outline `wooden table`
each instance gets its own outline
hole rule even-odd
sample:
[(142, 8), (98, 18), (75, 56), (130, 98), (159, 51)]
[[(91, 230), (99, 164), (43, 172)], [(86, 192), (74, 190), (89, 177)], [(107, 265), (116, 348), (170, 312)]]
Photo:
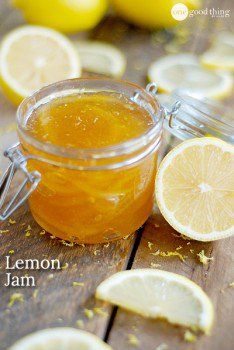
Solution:
[[(127, 239), (106, 245), (86, 246), (64, 246), (56, 239), (52, 239), (48, 234), (40, 235), (41, 229), (32, 218), (27, 205), (23, 205), (12, 218), (17, 223), (0, 223), (0, 229), (10, 231), (1, 234), (0, 307), (0, 350), (4, 350), (24, 335), (43, 328), (61, 326), (81, 327), (105, 339), (116, 350), (129, 350), (135, 348), (129, 342), (129, 334), (134, 334), (139, 340), (139, 349), (154, 350), (161, 344), (165, 343), (171, 350), (230, 350), (234, 348), (233, 294), (234, 290), (228, 285), (234, 281), (233, 259), (234, 240), (230, 238), (212, 243), (203, 243), (184, 240), (170, 227), (156, 210), (141, 230)], [(184, 339), (185, 329), (173, 326), (164, 321), (151, 321), (98, 301), (93, 296), (98, 284), (107, 277), (120, 270), (148, 267), (154, 268), (155, 264), (159, 264), (158, 268), (179, 273), (193, 280), (205, 290), (212, 300), (215, 308), (216, 318), (211, 337), (199, 336), (195, 344), (186, 343)], [(166, 52), (176, 51), (172, 33), (165, 31), (158, 33), (150, 33), (130, 26), (120, 20), (108, 17), (94, 32), (82, 36), (112, 42), (124, 51), (128, 59), (128, 66), (124, 78), (142, 85), (146, 84), (146, 74), (149, 63)], [(59, 259), (66, 268), (59, 271), (28, 271), (36, 278), (37, 286), (33, 288), (9, 288), (2, 286), (6, 282), (5, 257), (13, 249), (12, 260), (21, 259)], [(0, 140), (0, 149), (3, 149), (15, 139), (14, 124), (15, 109), (1, 94), (0, 99), (0, 124), (2, 132)], [(23, 21), (19, 15), (11, 11), (5, 0), (0, 3), (0, 33), (2, 34)], [(193, 30), (187, 41), (185, 33), (180, 46), (199, 52), (207, 40), (206, 36), (195, 37), (199, 34)], [(178, 257), (164, 258), (150, 254), (158, 249), (165, 251), (174, 251), (181, 246), (180, 252), (187, 257), (183, 263)], [(206, 265), (201, 265), (196, 254), (204, 249), (206, 255), (214, 258)], [(24, 302), (17, 301), (9, 308), (8, 303), (13, 293), (23, 293)], [(214, 26), (210, 19), (205, 19), (206, 29)], [(74, 281), (84, 282), (84, 286), (73, 286)], [(25, 236), (25, 231), (30, 224), (30, 236)], [(17, 271), (17, 276), (24, 276), (27, 271)], [(230, 8), (232, 0), (228, 0), (225, 6)], [(2, 169), (7, 165), (0, 160)], [(150, 251), (148, 242), (152, 242), (153, 246)], [(86, 310), (93, 310), (93, 314)], [(200, 20), (201, 27), (204, 23)], [(221, 4), (221, 0), (215, 4)]]

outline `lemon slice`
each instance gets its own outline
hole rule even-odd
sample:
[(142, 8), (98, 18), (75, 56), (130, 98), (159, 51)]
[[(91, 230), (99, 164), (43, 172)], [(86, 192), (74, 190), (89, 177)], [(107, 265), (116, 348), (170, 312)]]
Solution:
[(85, 350), (111, 350), (112, 348), (94, 335), (85, 331), (78, 330), (71, 328), (64, 328), (56, 328), (46, 329), (30, 334), (16, 342), (9, 350), (70, 350), (74, 349)]
[(211, 241), (227, 237), (234, 234), (234, 217), (233, 213), (234, 203), (234, 146), (218, 139), (209, 137), (204, 137), (185, 141), (172, 150), (163, 160), (159, 168), (156, 180), (156, 199), (161, 212), (165, 218), (177, 231), (190, 238), (201, 241)]
[(28, 96), (41, 87), (57, 81), (69, 78), (79, 77), (81, 72), (79, 57), (76, 49), (70, 41), (63, 35), (53, 30), (37, 26), (24, 26), (16, 29), (6, 36), (0, 47), (0, 82), (4, 91), (10, 99), (17, 104), (24, 98)]
[(215, 98), (220, 99), (226, 97), (231, 93), (233, 85), (233, 79), (230, 73), (221, 71), (211, 71), (202, 67), (199, 63), (198, 58), (191, 54), (180, 54), (176, 55), (172, 55), (166, 56), (152, 63), (148, 71), (149, 80), (157, 83), (161, 91), (169, 93), (178, 88), (182, 88), (195, 97), (200, 98)]
[(145, 317), (156, 318), (166, 318), (170, 323), (191, 327), (195, 327), (208, 333), (212, 326), (214, 313), (212, 304), (210, 300), (200, 287), (190, 280), (180, 275), (165, 271), (154, 269), (137, 269), (117, 273), (106, 280), (99, 285), (96, 292), (96, 297), (102, 300), (106, 301), (137, 313)]
[(126, 65), (126, 61), (125, 57), (121, 51), (114, 46), (103, 42), (93, 41), (82, 41), (77, 43), (77, 47), (79, 55), (83, 68), (88, 71), (97, 73), (104, 74), (116, 77), (121, 77), (125, 71)]
[(203, 64), (209, 68), (214, 69), (223, 69), (227, 70), (234, 71), (234, 34), (227, 32), (223, 32), (218, 35), (215, 42), (212, 47), (201, 56), (201, 63)]

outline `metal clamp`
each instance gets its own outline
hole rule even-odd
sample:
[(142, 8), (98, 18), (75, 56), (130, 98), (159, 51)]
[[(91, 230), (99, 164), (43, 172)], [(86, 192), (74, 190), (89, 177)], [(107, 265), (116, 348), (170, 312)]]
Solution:
[[(9, 159), (11, 163), (6, 171), (0, 180), (0, 220), (3, 221), (7, 219), (15, 210), (25, 202), (38, 185), (40, 181), (41, 177), (40, 173), (36, 171), (30, 172), (27, 169), (27, 158), (21, 152), (19, 148), (19, 142), (5, 151), (3, 155)], [(20, 171), (24, 174), (25, 178), (20, 185), (18, 190), (14, 196), (10, 200), (6, 205), (3, 209), (5, 203), (7, 202), (7, 195), (9, 191), (13, 178), (18, 169)], [(27, 189), (26, 193), (22, 195), (22, 193), (27, 185), (31, 184), (30, 188)]]
[[(176, 100), (176, 101), (170, 108), (170, 109), (164, 106), (162, 107), (164, 112), (165, 119), (166, 119), (170, 128), (170, 129), (177, 130), (177, 131), (185, 134), (189, 137), (202, 137), (203, 133), (194, 125), (189, 125), (185, 118), (184, 119), (180, 118), (180, 123), (177, 121), (176, 117), (182, 105), (181, 101), (180, 100)], [(146, 91), (150, 93), (152, 95), (156, 97), (158, 88), (156, 83), (149, 83), (146, 87)], [(182, 122), (183, 126), (180, 125)]]
[[(168, 124), (170, 127), (171, 128), (175, 128), (175, 126), (173, 126), (173, 120), (174, 118), (177, 114), (181, 106), (181, 103), (178, 99), (171, 107), (170, 109), (169, 109), (164, 106), (163, 107), (164, 115), (167, 120), (168, 120)], [(156, 97), (158, 92), (158, 88), (157, 84), (155, 82), (147, 84), (146, 89), (147, 93), (148, 92), (155, 97)]]
[(179, 110), (181, 106), (181, 102), (180, 101), (176, 101), (172, 106), (170, 110), (166, 108), (164, 108), (165, 118), (169, 119), (168, 120), (168, 123), (169, 127), (173, 129), (174, 128), (178, 128), (174, 125), (173, 124), (173, 120), (178, 113)]

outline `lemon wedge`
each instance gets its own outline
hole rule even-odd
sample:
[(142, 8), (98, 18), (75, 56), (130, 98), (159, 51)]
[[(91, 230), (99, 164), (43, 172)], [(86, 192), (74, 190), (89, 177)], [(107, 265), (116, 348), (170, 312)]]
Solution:
[(14, 6), (21, 10), (26, 20), (31, 24), (46, 26), (67, 33), (74, 33), (78, 31), (88, 30), (94, 28), (100, 21), (103, 17), (108, 7), (108, 0), (35, 0), (12, 0)]
[(234, 217), (233, 213), (234, 203), (234, 146), (216, 138), (208, 137), (187, 140), (182, 143), (169, 152), (162, 162), (159, 168), (156, 179), (156, 198), (160, 211), (173, 228), (182, 234), (190, 238), (201, 241), (211, 241), (216, 240), (230, 236), (234, 234)]
[(81, 41), (77, 43), (77, 47), (82, 66), (85, 70), (96, 73), (104, 74), (109, 75), (115, 77), (121, 77), (125, 71), (126, 65), (126, 61), (125, 57), (121, 51), (114, 46), (103, 42), (93, 41)]
[(207, 333), (209, 333), (213, 323), (214, 313), (212, 303), (208, 297), (200, 287), (190, 280), (180, 275), (166, 271), (146, 268), (147, 269), (140, 269), (124, 271), (115, 274), (100, 284), (96, 291), (96, 297), (103, 300), (119, 306), (139, 314), (145, 317), (154, 318), (165, 318), (171, 323), (188, 327), (195, 327)]
[(18, 104), (26, 97), (30, 95), (36, 90), (43, 86), (63, 79), (79, 77), (81, 73), (81, 67), (77, 51), (70, 40), (61, 34), (51, 29), (35, 26), (22, 26), (9, 33), (2, 42), (0, 48), (0, 83), (5, 93), (13, 103)]
[(232, 92), (233, 82), (233, 78), (230, 73), (221, 71), (211, 71), (201, 66), (197, 57), (191, 54), (180, 54), (174, 55), (165, 56), (151, 64), (148, 70), (148, 76), (149, 80), (157, 83), (161, 91), (169, 93), (178, 88), (182, 88), (195, 97), (200, 98), (214, 98), (221, 99), (227, 96)]
[(96, 336), (88, 332), (75, 329), (71, 328), (62, 328), (57, 328), (45, 329), (31, 334), (21, 339), (11, 346), (9, 350), (36, 350), (34, 349), (43, 350), (69, 350), (73, 349), (86, 350), (111, 350), (112, 348), (101, 340)]
[(229, 32), (225, 32), (221, 33), (217, 36), (215, 41), (209, 50), (204, 53), (201, 57), (201, 63), (205, 66), (212, 69), (222, 69), (227, 70), (234, 71), (234, 34), (233, 34)]

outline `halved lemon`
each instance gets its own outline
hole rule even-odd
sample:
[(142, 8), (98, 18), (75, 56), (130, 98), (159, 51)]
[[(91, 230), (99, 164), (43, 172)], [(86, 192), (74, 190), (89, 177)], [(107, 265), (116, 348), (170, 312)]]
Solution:
[(201, 66), (197, 57), (191, 54), (180, 54), (174, 55), (165, 56), (151, 64), (148, 70), (148, 79), (157, 83), (160, 90), (169, 93), (178, 88), (182, 88), (195, 97), (200, 98), (215, 98), (220, 99), (226, 97), (231, 93), (233, 85), (233, 78), (230, 73), (222, 71), (211, 71)]
[(4, 91), (11, 101), (16, 104), (20, 103), (22, 99), (28, 96), (43, 86), (63, 79), (79, 77), (81, 73), (81, 67), (79, 57), (76, 49), (70, 40), (61, 34), (51, 29), (37, 26), (22, 26), (9, 33), (2, 42), (0, 48), (0, 83)]
[(126, 65), (126, 60), (124, 55), (119, 49), (112, 45), (103, 42), (93, 41), (81, 41), (77, 43), (77, 47), (82, 66), (85, 70), (92, 72), (104, 74), (116, 77), (121, 77), (125, 71)]
[(213, 323), (214, 313), (212, 303), (208, 297), (200, 287), (190, 280), (180, 275), (162, 270), (152, 269), (137, 269), (135, 270), (123, 271), (113, 275), (98, 286), (96, 293), (96, 297), (103, 300), (119, 306), (139, 314), (145, 317), (154, 318), (165, 318), (171, 323), (188, 327), (195, 327), (207, 333), (209, 333)]
[(196, 138), (185, 141), (170, 151), (163, 160), (159, 168), (156, 179), (156, 197), (159, 208), (162, 214), (174, 229), (186, 236), (193, 239), (201, 241), (212, 241), (234, 235), (234, 146), (216, 138), (208, 137), (203, 138)]
[(96, 336), (88, 332), (66, 327), (46, 329), (31, 334), (21, 339), (11, 346), (9, 350), (36, 350), (34, 349), (43, 350), (69, 350), (73, 349), (82, 350), (111, 350), (112, 348), (101, 340)]
[(222, 69), (227, 70), (234, 71), (234, 34), (230, 32), (223, 32), (219, 34), (216, 36), (215, 41), (209, 50), (204, 53), (201, 57), (201, 63), (205, 66), (212, 69)]

